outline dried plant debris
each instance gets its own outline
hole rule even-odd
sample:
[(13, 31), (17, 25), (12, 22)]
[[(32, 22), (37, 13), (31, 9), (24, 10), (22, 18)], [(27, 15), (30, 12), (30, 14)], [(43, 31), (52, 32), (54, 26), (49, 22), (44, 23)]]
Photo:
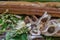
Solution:
[[(1, 14), (0, 15), (0, 34), (3, 35), (4, 33), (4, 37), (0, 40), (41, 40), (39, 39), (44, 40), (44, 38), (47, 40), (55, 40), (51, 37), (43, 37), (46, 36), (52, 36), (57, 35), (56, 32), (57, 34), (60, 29), (60, 24), (59, 26), (60, 22), (60, 19), (51, 19), (51, 15), (47, 14), (47, 12), (46, 12), (41, 16), (43, 17), (38, 18), (38, 17), (34, 15), (30, 16), (26, 15), (26, 16), (21, 15), (23, 16), (13, 14), (9, 14), (8, 12), (8, 8), (6, 11)], [(41, 36), (41, 34), (42, 34), (42, 35)], [(43, 35), (45, 36), (42, 36)]]

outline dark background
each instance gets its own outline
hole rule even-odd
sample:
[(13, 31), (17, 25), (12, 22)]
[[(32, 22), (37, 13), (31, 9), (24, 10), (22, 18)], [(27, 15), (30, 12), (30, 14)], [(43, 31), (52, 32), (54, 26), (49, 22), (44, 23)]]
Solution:
[(28, 1), (32, 2), (36, 1), (43, 2), (60, 2), (60, 0), (0, 0), (1, 1)]

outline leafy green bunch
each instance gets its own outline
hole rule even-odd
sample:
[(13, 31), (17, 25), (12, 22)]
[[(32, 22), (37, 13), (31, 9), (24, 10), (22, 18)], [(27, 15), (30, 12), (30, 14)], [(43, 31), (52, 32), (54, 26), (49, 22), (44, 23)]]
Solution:
[(9, 32), (7, 32), (6, 37), (6, 39), (4, 40), (28, 40), (27, 37), (28, 32), (27, 34), (28, 30), (27, 27), (24, 27), (18, 30), (13, 30), (12, 32), (12, 30)]
[(6, 30), (13, 29), (16, 25), (16, 23), (19, 22), (17, 21), (21, 19), (17, 17), (16, 16), (18, 15), (8, 14), (0, 14), (0, 33), (5, 31)]
[(1, 34), (5, 32), (6, 32), (6, 35), (4, 40), (27, 40), (27, 38), (28, 28), (27, 27), (23, 27), (20, 29), (15, 29), (18, 22), (20, 20), (25, 19), (22, 17), (17, 15), (11, 14), (0, 14), (0, 27), (1, 25), (0, 30), (0, 34)]

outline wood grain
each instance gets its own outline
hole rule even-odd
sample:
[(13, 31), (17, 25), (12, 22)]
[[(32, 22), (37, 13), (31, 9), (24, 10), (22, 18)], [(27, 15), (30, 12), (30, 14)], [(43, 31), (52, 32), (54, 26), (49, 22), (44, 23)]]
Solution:
[(16, 1), (18, 2), (14, 1), (1, 1), (0, 4), (0, 13), (4, 12), (7, 8), (9, 11), (9, 13), (17, 14), (21, 14), (32, 15), (37, 15), (42, 16), (42, 14), (46, 11), (51, 15), (54, 17), (60, 17), (60, 2), (43, 2), (45, 3), (39, 2), (28, 2)]

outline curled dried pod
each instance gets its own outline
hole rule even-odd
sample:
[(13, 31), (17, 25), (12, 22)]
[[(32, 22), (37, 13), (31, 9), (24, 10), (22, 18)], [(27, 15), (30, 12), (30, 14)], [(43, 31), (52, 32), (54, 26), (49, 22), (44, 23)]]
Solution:
[(25, 20), (24, 20), (26, 24), (28, 23), (32, 23), (33, 24), (34, 22), (35, 24), (38, 19), (37, 17), (33, 15), (34, 16), (29, 16), (31, 17), (27, 16), (25, 18)]
[(45, 31), (42, 32), (43, 35), (48, 36), (52, 36), (58, 32), (58, 31), (57, 27), (53, 26), (54, 27), (51, 26), (47, 28), (46, 27)]
[(57, 21), (58, 20), (51, 20), (47, 23), (48, 24), (44, 26), (46, 27), (44, 31), (42, 31), (42, 34), (48, 36), (54, 36), (54, 34), (56, 34), (59, 30), (59, 28), (57, 24), (58, 24)]
[(29, 23), (30, 23), (30, 19), (27, 15), (24, 20), (26, 24)]
[(35, 22), (39, 19), (37, 17), (33, 15), (31, 18), (33, 22)]
[(38, 19), (37, 25), (40, 25), (41, 22), (45, 23), (49, 21), (51, 17), (49, 14), (47, 14), (46, 10), (45, 12), (42, 16), (42, 17)]
[(43, 31), (48, 27), (46, 25), (49, 20), (50, 20), (51, 16), (48, 14), (46, 13), (48, 12), (45, 12), (40, 19), (37, 20), (39, 20), (38, 23), (37, 24), (39, 28), (40, 26), (40, 31), (42, 32)]
[[(38, 19), (36, 16), (32, 16), (30, 17), (29, 16), (25, 17), (25, 19), (27, 21), (25, 21), (28, 26), (28, 28), (30, 28), (30, 34), (33, 35), (40, 35), (39, 31), (37, 27), (36, 22)], [(28, 24), (29, 24), (30, 25), (28, 25)]]

